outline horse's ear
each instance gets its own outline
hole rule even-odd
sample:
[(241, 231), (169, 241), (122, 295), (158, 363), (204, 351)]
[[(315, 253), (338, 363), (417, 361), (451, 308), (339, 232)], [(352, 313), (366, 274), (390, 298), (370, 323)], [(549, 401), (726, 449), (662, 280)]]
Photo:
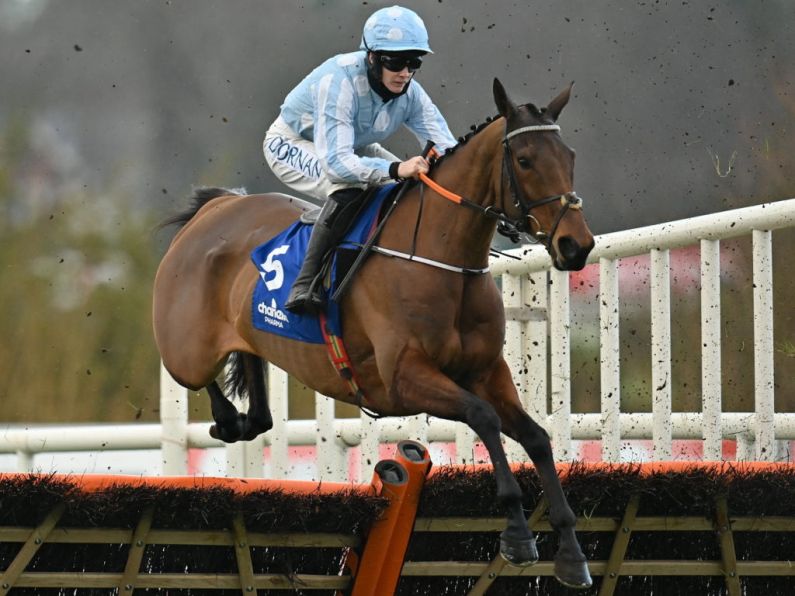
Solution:
[(495, 78), (493, 84), (493, 93), (496, 106), (500, 115), (507, 119), (515, 113), (517, 109), (513, 102), (509, 99), (505, 90), (499, 79)]
[(571, 82), (567, 89), (563, 91), (549, 103), (546, 109), (547, 113), (552, 117), (553, 121), (557, 121), (558, 117), (562, 110), (567, 104), (570, 98), (570, 94), (575, 82)]

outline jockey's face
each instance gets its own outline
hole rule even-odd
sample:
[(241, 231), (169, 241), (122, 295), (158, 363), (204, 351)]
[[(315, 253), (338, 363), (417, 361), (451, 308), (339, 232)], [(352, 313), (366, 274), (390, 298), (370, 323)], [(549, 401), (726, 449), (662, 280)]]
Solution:
[(382, 67), (382, 82), (387, 89), (393, 93), (400, 94), (411, 79), (413, 74), (408, 67), (404, 67), (401, 71), (394, 72)]
[(368, 61), (377, 69), (380, 65), (380, 78), (383, 85), (391, 92), (395, 94), (401, 94), (406, 86), (410, 81), (414, 73), (422, 65), (421, 54), (414, 52), (408, 53), (383, 54), (370, 52), (368, 56)]

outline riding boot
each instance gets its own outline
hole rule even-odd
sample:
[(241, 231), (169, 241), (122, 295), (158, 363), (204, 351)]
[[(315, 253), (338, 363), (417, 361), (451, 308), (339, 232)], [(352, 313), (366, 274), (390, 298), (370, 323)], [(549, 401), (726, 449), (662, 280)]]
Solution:
[(326, 253), (336, 245), (343, 237), (359, 210), (358, 199), (362, 194), (361, 188), (342, 189), (332, 194), (323, 206), (317, 220), (313, 226), (304, 261), (291, 289), (285, 308), (297, 314), (314, 314), (324, 309), (326, 302), (321, 280), (318, 275), (322, 267)]

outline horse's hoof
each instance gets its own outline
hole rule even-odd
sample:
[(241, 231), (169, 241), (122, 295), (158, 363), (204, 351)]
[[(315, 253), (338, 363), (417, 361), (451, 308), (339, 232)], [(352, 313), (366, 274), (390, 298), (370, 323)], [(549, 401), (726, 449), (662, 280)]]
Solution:
[(228, 421), (223, 426), (217, 423), (210, 426), (209, 433), (212, 438), (220, 440), (226, 443), (234, 443), (241, 439), (246, 429), (246, 422), (247, 416), (243, 413), (238, 413), (236, 418), (233, 422)]
[(500, 554), (510, 565), (521, 567), (526, 567), (535, 564), (539, 558), (535, 539), (532, 535), (528, 538), (522, 539), (509, 538), (501, 534), (500, 541)]
[(593, 584), (586, 560), (562, 560), (556, 559), (554, 563), (554, 573), (559, 582), (570, 588), (579, 589), (585, 589), (590, 588)]
[(209, 432), (210, 436), (215, 439), (220, 440), (226, 443), (235, 443), (238, 439), (236, 436), (232, 437), (229, 433), (224, 430), (223, 431), (223, 427), (219, 428), (218, 424), (214, 424), (210, 426)]
[(251, 441), (261, 434), (268, 432), (273, 426), (272, 420), (268, 419), (264, 421), (255, 421), (251, 418), (249, 418), (244, 432), (241, 437), (241, 440), (246, 441)]

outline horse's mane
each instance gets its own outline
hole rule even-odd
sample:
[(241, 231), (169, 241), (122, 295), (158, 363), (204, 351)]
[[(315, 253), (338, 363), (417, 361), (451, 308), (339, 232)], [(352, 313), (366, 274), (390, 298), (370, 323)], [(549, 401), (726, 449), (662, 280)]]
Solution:
[[(436, 160), (435, 165), (439, 164), (446, 158), (453, 154), (458, 149), (464, 145), (476, 135), (490, 125), (494, 121), (502, 117), (499, 115), (487, 117), (483, 123), (470, 125), (470, 130), (465, 135), (458, 137), (456, 145), (448, 149), (443, 156)], [(546, 108), (538, 108), (533, 104), (529, 103), (518, 106), (520, 108), (526, 108), (530, 113), (530, 115), (543, 122)]]
[(484, 129), (494, 121), (501, 117), (498, 115), (487, 117), (485, 121), (479, 124), (470, 126), (470, 131), (457, 139), (458, 143), (454, 146), (448, 149), (440, 158), (436, 160), (435, 165), (437, 165), (454, 153), (461, 147), (466, 144), (469, 140)]

